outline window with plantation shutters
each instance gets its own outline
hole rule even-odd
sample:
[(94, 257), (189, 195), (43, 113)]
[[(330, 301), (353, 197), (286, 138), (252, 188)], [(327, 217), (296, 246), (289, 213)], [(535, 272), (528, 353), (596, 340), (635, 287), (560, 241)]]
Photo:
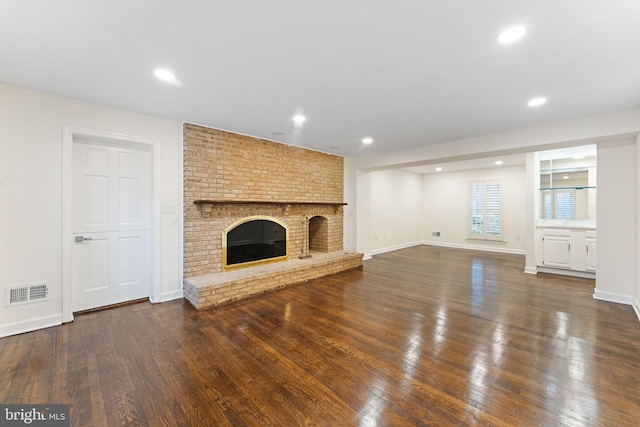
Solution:
[(575, 191), (571, 190), (563, 191), (556, 190), (555, 194), (554, 213), (555, 219), (573, 220), (575, 216)]
[(552, 191), (545, 191), (542, 195), (542, 211), (544, 219), (556, 219), (571, 220), (575, 219), (575, 190), (554, 190)]
[(469, 183), (469, 226), (468, 230), (470, 239), (503, 240), (502, 214), (502, 185), (501, 181), (474, 181)]

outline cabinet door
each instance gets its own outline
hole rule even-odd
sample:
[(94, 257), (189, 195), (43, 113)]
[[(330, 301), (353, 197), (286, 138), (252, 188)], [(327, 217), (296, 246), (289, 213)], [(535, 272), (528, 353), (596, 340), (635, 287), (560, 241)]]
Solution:
[(586, 271), (596, 271), (596, 257), (597, 253), (596, 248), (596, 239), (586, 238)]
[(543, 239), (543, 263), (545, 266), (554, 267), (571, 268), (571, 259), (570, 255), (571, 245), (571, 237), (565, 237), (545, 236)]

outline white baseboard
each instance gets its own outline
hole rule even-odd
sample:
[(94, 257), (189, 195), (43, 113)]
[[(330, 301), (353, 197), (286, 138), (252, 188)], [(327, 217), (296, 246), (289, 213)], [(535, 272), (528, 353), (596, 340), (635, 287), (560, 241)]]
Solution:
[(634, 301), (633, 296), (614, 293), (602, 291), (595, 289), (593, 297), (594, 299), (599, 300), (629, 305), (633, 305)]
[(370, 253), (365, 253), (363, 256), (363, 261), (369, 260), (372, 259), (372, 254)]
[(372, 256), (384, 253), (398, 250), (415, 246), (421, 245), (423, 243), (420, 241), (414, 241), (416, 242), (412, 242), (378, 249), (371, 251), (371, 256)]
[(538, 268), (536, 267), (525, 267), (524, 272), (526, 274), (528, 274), (537, 275), (538, 271)]
[(538, 267), (538, 272), (545, 273), (576, 277), (591, 279), (596, 279), (596, 274), (592, 272), (587, 272), (556, 268), (542, 267)]
[(162, 293), (160, 297), (160, 301), (158, 302), (165, 302), (177, 299), (179, 299), (183, 298), (183, 289), (178, 290)]
[(634, 310), (639, 321), (640, 321), (640, 303), (638, 299), (634, 297), (632, 307), (633, 305)]
[(480, 245), (462, 244), (446, 243), (434, 241), (423, 240), (420, 244), (426, 245), (444, 247), (458, 249), (462, 249), (502, 253), (509, 254), (522, 255), (526, 255), (526, 250), (508, 248), (500, 247), (495, 247)]
[(48, 316), (8, 324), (0, 326), (0, 338), (3, 337), (24, 333), (55, 326), (58, 326), (62, 324), (62, 313), (54, 315)]

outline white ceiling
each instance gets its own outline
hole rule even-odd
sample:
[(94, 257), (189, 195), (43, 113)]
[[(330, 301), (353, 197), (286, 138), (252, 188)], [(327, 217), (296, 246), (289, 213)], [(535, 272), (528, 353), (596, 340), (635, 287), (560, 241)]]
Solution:
[[(534, 126), (640, 106), (640, 0), (486, 0), (480, 1), (372, 0), (172, 1), (154, 0), (3, 0), (0, 10), (0, 82), (7, 83), (179, 121), (187, 121), (346, 156), (377, 154)], [(511, 46), (497, 45), (496, 34), (512, 24), (524, 24), (528, 30), (524, 40)], [(159, 81), (152, 74), (158, 67), (170, 68), (184, 84), (181, 89)], [(548, 104), (535, 110), (525, 106), (528, 99), (541, 95), (548, 97)], [(308, 119), (303, 126), (295, 129), (291, 117), (302, 112)], [(370, 135), (375, 142), (364, 147), (360, 140)]]

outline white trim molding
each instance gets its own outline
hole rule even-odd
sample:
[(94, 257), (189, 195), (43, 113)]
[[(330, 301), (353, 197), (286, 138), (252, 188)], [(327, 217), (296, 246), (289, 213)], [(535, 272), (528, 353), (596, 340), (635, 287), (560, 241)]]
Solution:
[(537, 267), (538, 272), (543, 273), (555, 274), (560, 275), (590, 279), (596, 280), (596, 274), (592, 272), (581, 271), (558, 268), (542, 267)]
[(633, 299), (633, 303), (632, 305), (638, 319), (640, 322), (640, 301), (637, 299), (639, 298), (634, 297)]
[(183, 289), (179, 289), (181, 290), (169, 291), (171, 292), (165, 292), (161, 294), (161, 297), (159, 302), (165, 302), (177, 299), (182, 299), (183, 297)]
[(538, 268), (536, 267), (525, 267), (524, 272), (526, 274), (528, 274), (537, 275), (538, 271)]
[(423, 240), (420, 244), (426, 245), (435, 246), (458, 249), (474, 250), (479, 251), (492, 252), (510, 254), (521, 255), (525, 255), (526, 251), (523, 249), (515, 249), (507, 248), (496, 246), (486, 246), (476, 245), (462, 244), (446, 243), (431, 241)]
[(42, 329), (62, 325), (62, 313), (48, 316), (2, 325), (0, 327), (0, 338), (10, 336)]
[(600, 291), (596, 288), (593, 295), (593, 299), (604, 301), (618, 303), (628, 305), (633, 305), (634, 301), (633, 296), (614, 293), (602, 291)]
[(370, 256), (378, 255), (383, 253), (390, 252), (398, 250), (407, 248), (421, 245), (423, 243), (420, 241), (415, 241), (417, 242), (412, 242), (378, 249), (371, 251)]

